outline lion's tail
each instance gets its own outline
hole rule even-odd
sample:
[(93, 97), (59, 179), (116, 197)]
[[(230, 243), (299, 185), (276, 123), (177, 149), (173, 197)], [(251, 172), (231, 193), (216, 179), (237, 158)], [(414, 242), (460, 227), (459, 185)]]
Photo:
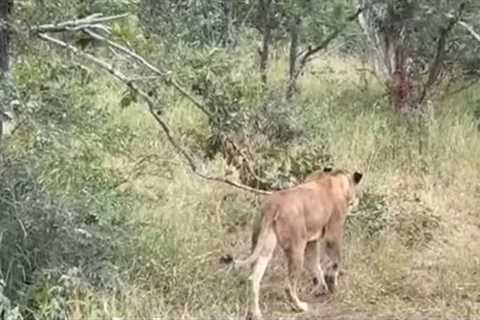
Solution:
[(268, 233), (271, 229), (274, 219), (275, 221), (276, 211), (274, 215), (265, 214), (262, 218), (259, 235), (258, 236), (255, 247), (251, 255), (243, 260), (234, 260), (234, 266), (240, 266), (250, 265), (257, 260), (264, 246), (267, 239)]

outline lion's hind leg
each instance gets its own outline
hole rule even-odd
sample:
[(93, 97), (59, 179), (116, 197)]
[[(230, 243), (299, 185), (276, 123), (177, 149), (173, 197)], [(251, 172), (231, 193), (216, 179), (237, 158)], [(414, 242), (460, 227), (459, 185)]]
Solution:
[(258, 258), (254, 263), (252, 273), (250, 277), (252, 294), (251, 306), (249, 312), (248, 319), (254, 319), (258, 320), (262, 319), (262, 315), (259, 302), (260, 288), (261, 281), (268, 265), (271, 260), (277, 243), (277, 239), (275, 233), (272, 231), (267, 235), (265, 243)]
[(289, 278), (288, 287), (288, 291), (290, 298), (296, 307), (300, 311), (308, 311), (308, 304), (300, 300), (298, 296), (298, 281), (304, 266), (304, 256), (305, 252), (306, 242), (300, 242), (295, 244), (291, 247), (286, 250), (286, 254), (288, 261), (288, 268)]
[(314, 280), (314, 284), (317, 290), (316, 289), (315, 295), (319, 295), (327, 293), (329, 289), (325, 280), (325, 274), (322, 267), (320, 259), (320, 242), (317, 240), (311, 241), (307, 243), (305, 251), (305, 265), (306, 269), (310, 272)]

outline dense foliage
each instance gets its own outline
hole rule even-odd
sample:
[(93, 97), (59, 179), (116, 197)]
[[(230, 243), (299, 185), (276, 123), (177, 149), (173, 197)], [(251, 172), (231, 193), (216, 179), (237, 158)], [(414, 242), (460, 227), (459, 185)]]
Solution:
[[(466, 1), (459, 19), (446, 36), (437, 75), (418, 111), (398, 115), (391, 107), (387, 83), (374, 72), (373, 61), (385, 58), (356, 21), (356, 9), (350, 1), (230, 0), (161, 1), (145, 0), (16, 1), (12, 19), (12, 72), (0, 81), (0, 112), (14, 109), (19, 118), (13, 133), (0, 139), (0, 319), (38, 319), (149, 318), (156, 316), (175, 318), (207, 318), (213, 314), (238, 315), (245, 300), (243, 275), (225, 271), (217, 262), (222, 253), (234, 251), (238, 256), (249, 250), (247, 231), (259, 201), (229, 186), (201, 180), (190, 172), (183, 156), (173, 148), (148, 110), (140, 94), (79, 55), (40, 39), (33, 26), (84, 17), (100, 12), (106, 15), (129, 14), (107, 23), (102, 34), (146, 59), (164, 73), (160, 76), (111, 46), (74, 29), (51, 34), (126, 74), (155, 103), (154, 113), (168, 125), (174, 138), (204, 173), (231, 179), (256, 188), (279, 189), (301, 182), (310, 171), (329, 166), (360, 168), (366, 172), (367, 183), (359, 206), (348, 219), (346, 265), (354, 276), (348, 279), (338, 302), (382, 310), (421, 310), (467, 316), (478, 312), (478, 261), (471, 258), (480, 248), (468, 240), (478, 232), (478, 184), (480, 137), (478, 80), (480, 43), (459, 21), (480, 32), (480, 9), (476, 1)], [(396, 38), (411, 62), (415, 89), (422, 90), (437, 56), (440, 33), (460, 8), (458, 1), (423, 1), (377, 2), (366, 19), (396, 33), (398, 25), (409, 33)], [(266, 39), (270, 49), (267, 64), (268, 81), (262, 82), (260, 43)], [(294, 96), (286, 95), (292, 82), (292, 61), (299, 78)], [(270, 13), (271, 38), (265, 37), (265, 7)], [(313, 53), (300, 68), (303, 56), (326, 41), (327, 46)], [(422, 281), (426, 269), (433, 281)], [(188, 96), (201, 102), (203, 112)], [(385, 35), (385, 29), (373, 28), (378, 34)], [(462, 229), (462, 236), (451, 232)]]

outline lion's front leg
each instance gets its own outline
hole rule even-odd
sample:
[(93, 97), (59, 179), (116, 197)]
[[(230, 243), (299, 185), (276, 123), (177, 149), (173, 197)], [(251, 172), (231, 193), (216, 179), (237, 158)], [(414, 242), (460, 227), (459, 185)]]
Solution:
[(325, 280), (328, 290), (333, 293), (336, 289), (338, 285), (339, 272), (341, 259), (341, 255), (340, 251), (341, 249), (341, 243), (338, 239), (332, 238), (326, 241), (326, 254), (330, 260), (328, 266), (326, 267)]

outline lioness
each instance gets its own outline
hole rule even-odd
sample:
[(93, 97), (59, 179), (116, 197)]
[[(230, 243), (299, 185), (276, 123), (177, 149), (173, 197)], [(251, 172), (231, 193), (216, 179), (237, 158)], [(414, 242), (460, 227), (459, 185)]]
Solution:
[(252, 273), (250, 277), (253, 297), (248, 315), (258, 319), (262, 318), (259, 302), (260, 283), (269, 262), (278, 243), (285, 252), (288, 263), (288, 293), (296, 307), (301, 311), (308, 311), (308, 305), (299, 299), (297, 292), (297, 282), (305, 262), (305, 266), (313, 276), (321, 290), (329, 291), (320, 262), (320, 240), (325, 240), (325, 252), (331, 262), (333, 273), (333, 288), (337, 283), (340, 260), (340, 250), (343, 238), (345, 218), (356, 200), (356, 187), (362, 178), (362, 174), (357, 172), (352, 174), (344, 170), (316, 171), (309, 175), (304, 183), (291, 188), (279, 191), (265, 197), (261, 209), (261, 213), (253, 225), (252, 244), (252, 254), (244, 260), (233, 262), (238, 266), (254, 264)]

